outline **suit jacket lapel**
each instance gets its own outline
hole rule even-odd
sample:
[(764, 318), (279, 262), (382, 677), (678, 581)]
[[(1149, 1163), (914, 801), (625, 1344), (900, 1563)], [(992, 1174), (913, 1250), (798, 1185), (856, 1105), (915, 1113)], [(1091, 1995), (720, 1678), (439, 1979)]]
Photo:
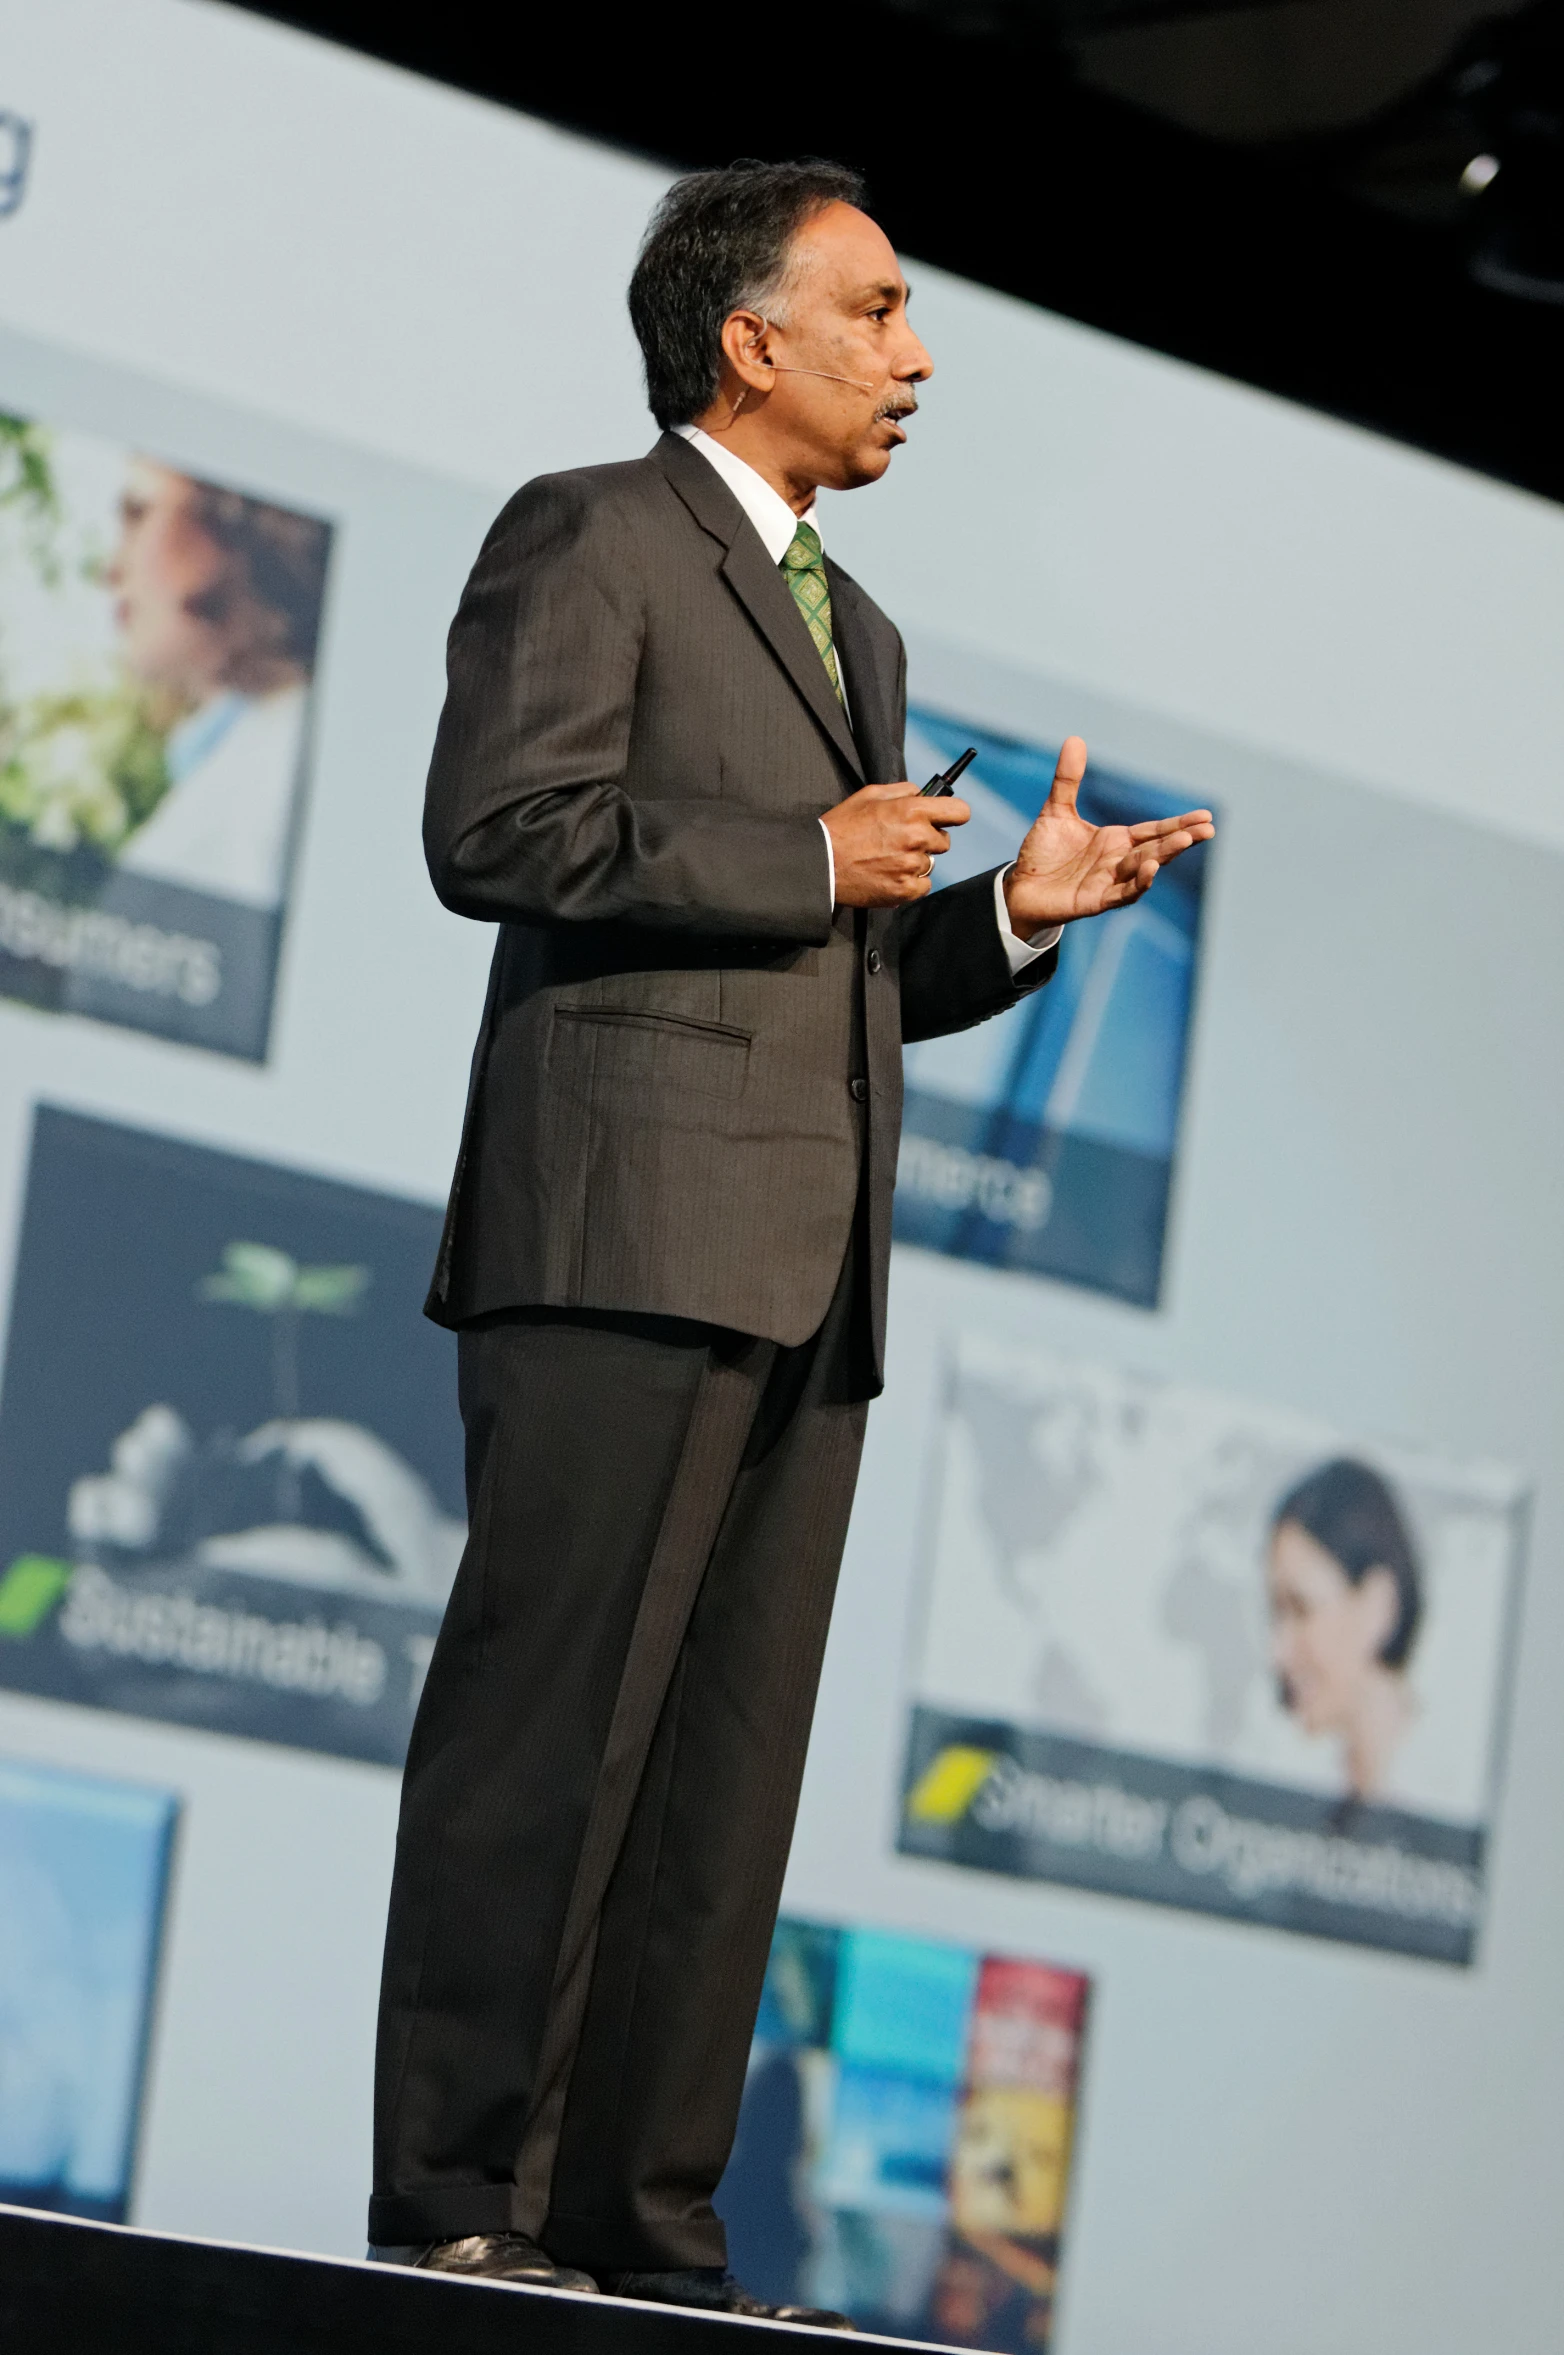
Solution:
[(876, 657), (875, 646), (863, 612), (865, 596), (856, 583), (827, 557), (826, 568), (830, 587), (833, 637), (842, 669), (852, 717), (852, 723), (866, 779), (876, 782), (895, 782), (901, 778), (905, 756), (898, 733), (899, 716), (893, 709), (894, 677)]
[(807, 627), (778, 566), (773, 564), (747, 517), (713, 467), (681, 437), (666, 433), (650, 454), (701, 526), (726, 545), (722, 568), (725, 579), (854, 776), (861, 780), (865, 773), (853, 735)]

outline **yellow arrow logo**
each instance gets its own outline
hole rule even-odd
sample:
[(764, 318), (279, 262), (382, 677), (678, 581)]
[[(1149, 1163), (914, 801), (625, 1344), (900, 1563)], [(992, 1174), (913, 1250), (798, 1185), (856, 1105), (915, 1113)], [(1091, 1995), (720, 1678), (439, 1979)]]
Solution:
[(928, 1823), (954, 1824), (965, 1814), (990, 1773), (997, 1753), (965, 1745), (948, 1745), (937, 1754), (915, 1784), (907, 1799), (907, 1814), (912, 1821)]

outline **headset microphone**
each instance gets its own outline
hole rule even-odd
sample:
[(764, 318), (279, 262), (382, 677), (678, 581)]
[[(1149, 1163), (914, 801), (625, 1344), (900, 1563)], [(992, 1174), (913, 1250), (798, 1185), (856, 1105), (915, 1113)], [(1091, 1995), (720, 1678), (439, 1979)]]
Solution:
[(802, 373), (817, 377), (823, 380), (844, 383), (867, 394), (873, 393), (874, 388), (872, 384), (866, 384), (831, 373), (807, 368), (789, 367), (774, 362), (770, 363), (776, 373)]

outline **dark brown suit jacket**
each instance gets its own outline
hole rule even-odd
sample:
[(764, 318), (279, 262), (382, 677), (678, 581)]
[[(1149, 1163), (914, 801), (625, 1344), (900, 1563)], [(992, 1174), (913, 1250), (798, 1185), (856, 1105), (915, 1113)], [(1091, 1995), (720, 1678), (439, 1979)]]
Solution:
[[(840, 1271), (867, 1154), (872, 1325), (879, 1365), (901, 1100), (901, 1042), (968, 1027), (1017, 999), (993, 916), (991, 873), (894, 912), (831, 911), (821, 813), (862, 784), (904, 774), (905, 653), (895, 628), (841, 568), (829, 564), (834, 635), (853, 719), (850, 728), (786, 582), (728, 488), (696, 448), (667, 434), (645, 459), (536, 479), (514, 496), (487, 536), (450, 633), (449, 686), (428, 781), (424, 845), (436, 891), (453, 911), (501, 924), (429, 1314), (453, 1326), (499, 1308), (547, 1304), (695, 1318), (794, 1345), (820, 1325)], [(1026, 988), (1052, 975), (1052, 955), (1026, 971)]]

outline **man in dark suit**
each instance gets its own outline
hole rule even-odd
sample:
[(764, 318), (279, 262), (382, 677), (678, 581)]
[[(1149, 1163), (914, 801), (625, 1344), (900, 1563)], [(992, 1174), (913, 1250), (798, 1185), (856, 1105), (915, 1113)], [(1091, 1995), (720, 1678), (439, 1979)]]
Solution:
[(501, 926), (430, 1313), (458, 1330), (471, 1529), (407, 1757), (382, 1999), (371, 2242), (384, 2255), (442, 2270), (766, 2314), (730, 2276), (712, 2197), (732, 2142), (869, 1402), (880, 1386), (903, 1042), (971, 1026), (1049, 979), (1059, 925), (1139, 898), (1165, 860), (1211, 832), (1207, 815), (1095, 831), (1074, 810), (1086, 748), (1070, 740), (1049, 801), (1010, 869), (929, 896), (933, 865), (966, 805), (920, 798), (904, 777), (905, 655), (894, 627), (820, 547), (814, 493), (882, 475), (931, 364), (908, 321), (901, 271), (850, 173), (812, 164), (734, 167), (679, 182), (655, 214), (630, 291), (660, 440), (647, 458), (533, 481), (489, 532), (455, 621), (424, 830), (434, 885), (449, 908)]

